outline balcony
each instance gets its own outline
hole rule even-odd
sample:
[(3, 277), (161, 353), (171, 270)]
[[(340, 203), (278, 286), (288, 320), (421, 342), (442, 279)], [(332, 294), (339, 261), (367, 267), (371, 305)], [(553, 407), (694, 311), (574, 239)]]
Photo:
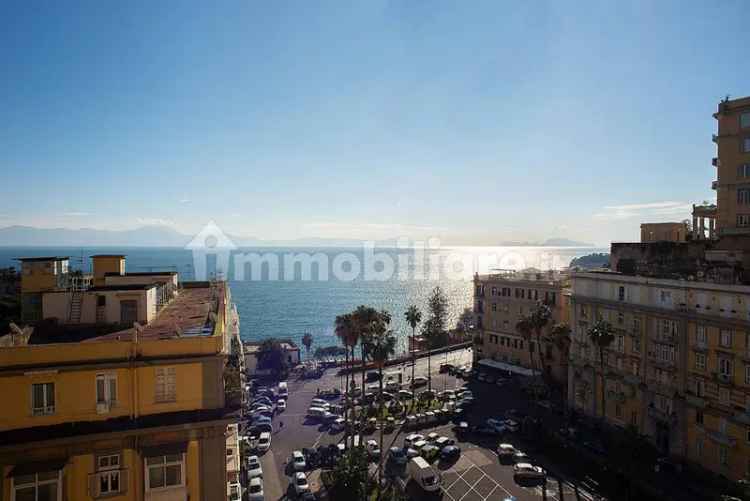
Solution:
[(718, 189), (718, 181), (712, 181), (711, 188), (714, 191)]
[(713, 142), (718, 144), (718, 142), (719, 136), (716, 134), (712, 134), (712, 140)]
[(719, 167), (720, 165), (720, 161), (717, 157), (713, 157), (715, 158), (712, 158), (712, 165), (715, 167)]
[(737, 443), (737, 439), (728, 435), (728, 434), (721, 432), (722, 431), (706, 430), (706, 435), (713, 441), (717, 443), (731, 448), (735, 447)]

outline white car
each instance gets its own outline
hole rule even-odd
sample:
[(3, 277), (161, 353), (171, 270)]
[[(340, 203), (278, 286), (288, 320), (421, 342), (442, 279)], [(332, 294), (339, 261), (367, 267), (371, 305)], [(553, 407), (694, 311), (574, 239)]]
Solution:
[(432, 432), (428, 434), (426, 438), (428, 442), (435, 442), (440, 436), (439, 434), (435, 432)]
[(404, 443), (406, 447), (411, 447), (415, 442), (422, 441), (424, 440), (424, 436), (420, 434), (415, 433), (407, 436)]
[(278, 412), (282, 412), (286, 410), (286, 401), (284, 400), (279, 400), (276, 405), (277, 410)]
[(422, 439), (412, 443), (411, 447), (413, 447), (413, 448), (421, 451), (421, 449), (427, 445), (429, 444), (426, 440)]
[(246, 458), (248, 478), (262, 477), (263, 475), (262, 467), (258, 457), (259, 456), (253, 455)]
[(514, 476), (521, 478), (529, 479), (542, 480), (546, 477), (546, 472), (540, 467), (531, 465), (530, 463), (517, 463), (514, 467)]
[(512, 444), (502, 443), (498, 445), (497, 453), (499, 457), (511, 457), (517, 452), (515, 448)]
[(330, 406), (330, 403), (324, 400), (316, 398), (313, 398), (311, 402), (310, 407), (316, 407), (323, 408), (327, 410)]
[(298, 495), (298, 496), (306, 492), (310, 492), (310, 487), (306, 477), (305, 473), (301, 472), (296, 472), (293, 479), (295, 493)]
[(305, 458), (301, 451), (293, 451), (290, 461), (292, 464), (295, 471), (304, 471), (306, 468), (306, 463)]
[(529, 456), (525, 453), (519, 450), (517, 450), (513, 456), (513, 461), (516, 463), (522, 464), (524, 463), (528, 463), (530, 460)]
[(336, 418), (338, 419), (334, 420), (330, 427), (331, 431), (338, 432), (343, 431), (345, 426), (345, 419), (343, 418)]
[(447, 437), (441, 436), (434, 441), (435, 445), (441, 449), (442, 450), (443, 448), (451, 445), (455, 445), (455, 440)]
[(366, 446), (368, 453), (371, 457), (378, 458), (379, 458), (381, 453), (378, 442), (375, 440), (370, 439), (366, 442)]
[(264, 501), (263, 483), (261, 477), (253, 477), (249, 482), (248, 488), (246, 492), (248, 493), (247, 499), (250, 501)]
[(411, 459), (411, 458), (419, 456), (419, 451), (413, 448), (410, 447), (406, 449), (406, 454), (407, 458)]
[(271, 434), (268, 432), (262, 432), (259, 437), (257, 443), (257, 447), (258, 451), (263, 452), (268, 451), (271, 446)]
[(427, 385), (429, 379), (423, 376), (416, 376), (412, 381), (411, 386), (414, 387)]

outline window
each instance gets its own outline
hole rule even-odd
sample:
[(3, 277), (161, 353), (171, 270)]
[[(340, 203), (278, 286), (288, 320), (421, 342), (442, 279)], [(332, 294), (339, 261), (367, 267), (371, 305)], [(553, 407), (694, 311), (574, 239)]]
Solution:
[(490, 335), (490, 342), (494, 344), (498, 344), (498, 336), (496, 335)]
[(624, 324), (625, 318), (623, 313), (622, 312), (618, 312), (617, 317), (617, 323), (621, 325)]
[(631, 415), (630, 424), (633, 426), (637, 426), (638, 422), (638, 412), (634, 410), (632, 412), (631, 410)]
[(702, 411), (696, 411), (695, 416), (695, 420), (696, 424), (704, 425), (704, 416)]
[(117, 382), (115, 374), (98, 374), (96, 377), (96, 395), (97, 411), (100, 412), (108, 410), (115, 405), (117, 398)]
[(660, 290), (660, 301), (663, 303), (671, 303), (672, 299), (671, 291), (664, 290)]
[(638, 376), (639, 374), (639, 362), (636, 361), (632, 361), (631, 364), (631, 371), (634, 376)]
[(728, 330), (721, 330), (720, 335), (720, 345), (723, 347), (731, 347), (732, 343), (732, 331)]
[(620, 301), (624, 301), (625, 299), (625, 287), (623, 286), (619, 286), (618, 289), (618, 300)]
[(95, 476), (96, 481), (95, 492), (97, 496), (102, 495), (120, 493), (123, 482), (121, 482), (121, 467), (120, 454), (112, 454), (97, 456), (97, 472)]
[(750, 215), (747, 215), (743, 214), (741, 215), (737, 215), (737, 226), (740, 227), (745, 227), (750, 226)]
[(120, 300), (120, 322), (124, 324), (130, 325), (138, 321), (138, 302), (135, 300)]
[(705, 370), (706, 368), (706, 355), (702, 353), (696, 353), (695, 356), (695, 368), (698, 370)]
[(696, 383), (696, 393), (698, 397), (704, 397), (705, 395), (705, 381), (703, 380), (698, 380)]
[(726, 435), (728, 430), (728, 423), (726, 419), (724, 418), (720, 418), (719, 424), (719, 428), (720, 432), (721, 433)]
[(155, 370), (156, 383), (155, 392), (155, 400), (158, 402), (174, 402), (176, 399), (176, 372), (174, 367), (157, 367)]
[(750, 152), (750, 137), (745, 137), (743, 140), (743, 152)]
[(737, 189), (737, 203), (740, 204), (745, 205), (750, 204), (750, 189), (744, 188), (739, 188), (741, 189)]
[(497, 289), (496, 287), (492, 287), (491, 290), (491, 294), (492, 296), (496, 296), (497, 294)]
[(104, 295), (97, 295), (97, 307), (102, 307), (106, 306), (106, 296)]
[(742, 164), (738, 166), (737, 173), (737, 177), (740, 178), (745, 178), (750, 177), (750, 164)]
[(633, 338), (632, 347), (633, 352), (638, 353), (640, 353), (641, 349), (641, 340), (639, 334)]
[(54, 414), (55, 410), (55, 390), (54, 383), (34, 383), (32, 386), (32, 411), (34, 416)]
[(745, 112), (740, 115), (740, 127), (743, 128), (750, 128), (750, 112)]
[(707, 346), (707, 338), (706, 327), (699, 324), (696, 328), (696, 345), (703, 347)]
[(497, 311), (497, 303), (493, 302), (491, 308), (492, 311), (495, 312)]
[(15, 501), (59, 501), (62, 495), (61, 482), (61, 476), (59, 471), (51, 471), (25, 475), (21, 475), (13, 477), (12, 488), (12, 496)]
[(618, 352), (623, 353), (624, 353), (625, 349), (625, 336), (623, 335), (617, 335), (616, 340), (616, 348)]
[(151, 457), (146, 457), (146, 489), (149, 490), (174, 487), (178, 487), (183, 485), (183, 472), (184, 468), (183, 453), (170, 455)]
[(723, 388), (719, 388), (719, 399), (721, 404), (724, 405), (729, 405), (731, 401), (731, 393), (729, 389), (725, 388), (721, 387)]
[(721, 357), (719, 359), (719, 371), (720, 375), (727, 379), (732, 377), (732, 363), (730, 359)]
[(746, 365), (745, 368), (745, 383), (746, 385), (750, 385), (750, 365)]
[(702, 456), (704, 447), (703, 439), (698, 439), (696, 442), (696, 456), (700, 458)]

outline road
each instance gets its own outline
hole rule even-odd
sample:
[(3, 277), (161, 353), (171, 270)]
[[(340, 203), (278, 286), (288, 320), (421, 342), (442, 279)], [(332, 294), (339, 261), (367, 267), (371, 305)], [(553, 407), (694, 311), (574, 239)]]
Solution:
[[(289, 485), (287, 462), (293, 451), (339, 442), (344, 434), (331, 434), (326, 427), (306, 420), (306, 412), (318, 390), (342, 386), (341, 380), (334, 370), (328, 370), (320, 379), (289, 381), (289, 396), (286, 411), (275, 416), (273, 420), (274, 431), (271, 450), (261, 458), (264, 471), (264, 487), (267, 500), (280, 500), (294, 497), (292, 492), (287, 493)], [(542, 486), (520, 486), (513, 478), (512, 465), (501, 464), (494, 452), (500, 439), (480, 440), (469, 438), (463, 441), (456, 440), (462, 451), (461, 458), (453, 465), (438, 465), (443, 475), (442, 497), (449, 501), (486, 501), (514, 496), (520, 501), (542, 500)], [(501, 417), (505, 410), (512, 408), (527, 412), (527, 400), (514, 385), (498, 386), (473, 382), (469, 383), (477, 402), (468, 419), (473, 423), (482, 423), (488, 417)], [(564, 474), (565, 465), (549, 464), (541, 451), (534, 451), (531, 455), (534, 462), (557, 474), (549, 476), (546, 495), (550, 501), (587, 501), (595, 497), (589, 493), (591, 486), (584, 487)], [(471, 364), (471, 350), (461, 351), (432, 356), (432, 385), (435, 390), (452, 389), (464, 385), (465, 381), (438, 372), (440, 364), (446, 362), (458, 365)], [(404, 437), (410, 432), (397, 430), (384, 436), (384, 451), (392, 445), (402, 446)], [(432, 431), (454, 439), (451, 423), (416, 431), (425, 435)], [(415, 376), (426, 376), (428, 363), (426, 358), (416, 361)], [(411, 376), (411, 362), (400, 366), (389, 367), (386, 372), (403, 369), (405, 380)], [(526, 445), (519, 437), (509, 436), (502, 439), (526, 451)], [(308, 473), (314, 492), (320, 470)], [(421, 492), (415, 492), (412, 497), (428, 499)]]

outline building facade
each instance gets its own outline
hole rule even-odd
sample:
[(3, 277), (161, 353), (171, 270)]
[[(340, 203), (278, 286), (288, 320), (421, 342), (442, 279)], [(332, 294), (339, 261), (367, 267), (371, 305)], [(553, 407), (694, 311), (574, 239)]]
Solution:
[(717, 156), (712, 162), (717, 172), (717, 179), (713, 185), (716, 190), (717, 204), (715, 211), (715, 223), (719, 236), (742, 234), (750, 234), (750, 96), (739, 99), (722, 101), (713, 117), (717, 120), (717, 133), (713, 139), (717, 146)]
[(686, 240), (689, 233), (687, 224), (683, 222), (667, 222), (665, 223), (645, 223), (641, 224), (641, 242), (656, 242), (663, 241), (682, 242)]
[[(95, 324), (36, 323), (30, 338), (0, 343), (0, 390), (6, 407), (0, 418), (0, 500), (85, 501), (98, 499), (155, 501), (224, 499), (227, 492), (227, 426), (238, 421), (241, 398), (239, 379), (228, 377), (232, 369), (227, 363), (232, 344), (230, 327), (235, 322), (229, 289), (224, 282), (182, 282), (152, 316), (138, 317), (144, 323), (127, 327), (101, 319)], [(112, 288), (113, 300), (128, 301), (136, 279), (131, 279), (117, 295)], [(85, 292), (97, 295), (108, 285), (94, 286)], [(152, 277), (144, 276), (142, 286), (147, 286)]]
[[(516, 329), (516, 325), (521, 318), (529, 315), (540, 301), (550, 306), (552, 313), (547, 329), (556, 323), (567, 320), (566, 298), (563, 293), (567, 276), (555, 271), (542, 272), (535, 270), (525, 271), (502, 271), (486, 275), (474, 275), (474, 310), (477, 334), (474, 339), (474, 355), (480, 364), (490, 365), (499, 368), (504, 366), (493, 362), (507, 365), (508, 370), (529, 375), (531, 370), (540, 371), (536, 350), (536, 341), (532, 339), (533, 361), (530, 357), (528, 342)], [(544, 362), (549, 373), (558, 381), (567, 381), (567, 360), (551, 342), (543, 342), (542, 350)]]
[[(662, 453), (691, 461), (730, 479), (744, 478), (750, 471), (750, 338), (750, 286), (719, 284), (695, 281), (662, 279), (594, 272), (572, 274), (571, 316), (573, 343), (571, 347), (568, 397), (570, 406), (590, 416), (602, 416), (601, 390), (604, 383), (606, 408), (604, 415), (609, 423), (623, 428), (631, 426), (648, 438)], [(604, 352), (604, 372), (600, 366), (599, 353), (588, 338), (588, 330), (599, 318), (608, 321), (614, 329), (614, 341)]]

